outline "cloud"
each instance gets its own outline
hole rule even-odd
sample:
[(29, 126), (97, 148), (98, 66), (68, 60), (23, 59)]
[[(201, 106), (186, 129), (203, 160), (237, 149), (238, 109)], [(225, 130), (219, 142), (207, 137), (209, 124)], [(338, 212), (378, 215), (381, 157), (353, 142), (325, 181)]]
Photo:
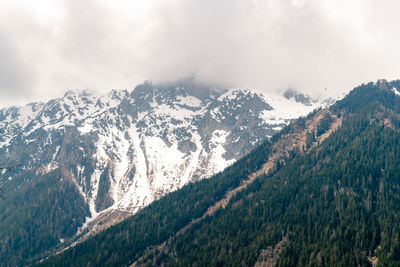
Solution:
[(27, 86), (29, 86), (33, 83), (32, 79), (31, 70), (28, 70), (26, 64), (24, 64), (23, 59), (19, 57), (19, 52), (17, 47), (9, 40), (3, 37), (1, 30), (0, 31), (0, 95), (11, 96), (15, 94), (23, 94)]
[(59, 96), (66, 90), (77, 89), (108, 90), (114, 88), (133, 88), (136, 83), (149, 79), (159, 83), (193, 76), (197, 81), (239, 87), (259, 87), (269, 91), (291, 87), (314, 94), (321, 93), (325, 87), (332, 94), (350, 89), (360, 83), (381, 78), (394, 79), (399, 78), (400, 69), (398, 48), (400, 44), (398, 35), (400, 2), (396, 0), (379, 1), (345, 0), (171, 0), (130, 1), (92, 0), (81, 1), (75, 0), (41, 1), (13, 0), (0, 3), (0, 89), (0, 107), (13, 100), (18, 103)]

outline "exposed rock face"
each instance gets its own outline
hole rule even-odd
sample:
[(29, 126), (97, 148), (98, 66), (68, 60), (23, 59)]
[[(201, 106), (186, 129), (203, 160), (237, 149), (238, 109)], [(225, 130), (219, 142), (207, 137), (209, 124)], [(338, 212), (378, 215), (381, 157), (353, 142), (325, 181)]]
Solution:
[[(11, 162), (17, 162), (23, 165), (17, 174), (33, 170), (38, 176), (57, 169), (62, 169), (63, 179), (69, 179), (76, 187), (88, 208), (87, 223), (106, 212), (118, 211), (129, 214), (137, 212), (141, 208), (169, 192), (177, 189), (191, 181), (206, 178), (220, 171), (248, 152), (261, 141), (271, 136), (294, 118), (305, 115), (325, 102), (307, 100), (302, 94), (286, 92), (283, 96), (271, 93), (264, 93), (253, 90), (211, 88), (187, 82), (158, 86), (147, 82), (138, 86), (131, 92), (114, 90), (105, 95), (99, 96), (85, 92), (67, 92), (62, 98), (52, 100), (46, 103), (36, 103), (21, 107), (13, 107), (0, 110), (0, 157)], [(24, 180), (14, 180), (16, 174), (10, 173), (1, 177), (16, 190), (21, 185), (35, 179), (35, 176)]]

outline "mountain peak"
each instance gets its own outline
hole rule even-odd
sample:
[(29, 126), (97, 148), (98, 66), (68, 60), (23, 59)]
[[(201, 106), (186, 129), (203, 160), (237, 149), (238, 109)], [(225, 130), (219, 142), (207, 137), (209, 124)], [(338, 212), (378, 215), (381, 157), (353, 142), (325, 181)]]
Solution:
[(309, 96), (304, 94), (290, 88), (283, 93), (283, 96), (288, 99), (294, 98), (295, 101), (299, 103), (301, 103), (305, 105), (310, 106), (316, 101)]
[[(93, 94), (82, 91), (68, 91), (63, 97), (51, 100), (44, 105), (5, 109), (0, 112), (0, 157), (10, 156), (25, 166), (18, 175), (25, 178), (17, 179), (15, 173), (6, 173), (2, 178), (7, 181), (7, 186), (16, 189), (5, 191), (10, 199), (22, 199), (24, 192), (19, 187), (45, 195), (48, 187), (57, 194), (60, 186), (69, 186), (70, 195), (59, 194), (62, 201), (51, 203), (45, 198), (34, 199), (28, 203), (15, 201), (17, 207), (12, 210), (30, 209), (44, 215), (36, 221), (39, 226), (51, 220), (46, 215), (49, 210), (57, 210), (60, 202), (75, 209), (66, 211), (62, 217), (76, 223), (68, 225), (68, 233), (62, 234), (57, 230), (50, 232), (46, 240), (50, 244), (68, 244), (88, 233), (92, 233), (110, 225), (136, 212), (156, 199), (191, 182), (210, 177), (225, 168), (286, 126), (296, 118), (302, 116), (321, 106), (321, 102), (306, 105), (299, 102), (293, 97), (288, 99), (277, 93), (247, 89), (221, 89), (217, 87), (204, 85), (191, 81), (182, 81), (166, 84), (155, 84), (148, 81), (137, 86), (132, 92), (115, 90), (102, 95)], [(28, 241), (18, 247), (14, 254), (36, 246), (36, 240), (26, 237)], [(34, 188), (38, 181), (44, 181), (47, 187)], [(37, 248), (40, 253), (49, 246)], [(55, 223), (53, 229), (61, 226)]]
[(382, 89), (386, 88), (386, 86), (390, 83), (385, 79), (379, 79), (373, 84), (378, 86)]
[[(133, 264), (130, 266), (164, 265), (173, 264), (181, 266), (205, 265), (294, 266), (314, 265), (369, 266), (377, 263), (383, 266), (400, 266), (398, 237), (399, 229), (398, 218), (400, 203), (398, 181), (400, 126), (400, 98), (396, 97), (400, 81), (379, 81), (359, 86), (331, 108), (318, 110), (298, 120), (211, 179), (192, 184), (151, 205), (115, 228), (106, 231), (50, 260), (48, 266), (64, 264), (106, 262), (110, 265)], [(301, 105), (293, 100), (297, 93), (288, 91), (287, 97), (279, 99), (287, 103), (289, 98), (294, 106)], [(231, 96), (250, 95), (241, 93), (233, 94), (229, 92), (220, 98), (229, 102)], [(220, 137), (225, 137), (224, 132), (220, 131)], [(117, 246), (122, 242), (124, 246)]]
[(390, 82), (385, 79), (378, 79), (375, 83), (374, 85), (378, 87), (381, 90), (391, 93), (395, 93), (395, 95), (400, 95), (400, 93), (398, 89), (399, 84), (400, 85), (398, 80), (392, 81)]
[(344, 109), (353, 112), (363, 112), (369, 109), (372, 113), (372, 107), (379, 105), (388, 108), (392, 109), (396, 111), (400, 111), (400, 102), (396, 96), (400, 94), (397, 88), (400, 88), (400, 80), (389, 81), (382, 79), (378, 80), (378, 81), (360, 85), (352, 90), (346, 97), (339, 101), (335, 108)]

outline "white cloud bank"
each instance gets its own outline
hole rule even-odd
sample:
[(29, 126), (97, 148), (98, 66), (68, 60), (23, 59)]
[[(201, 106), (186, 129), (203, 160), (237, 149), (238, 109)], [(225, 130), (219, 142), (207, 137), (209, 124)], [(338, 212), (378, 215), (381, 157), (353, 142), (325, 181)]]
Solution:
[(2, 0), (0, 4), (0, 107), (59, 96), (65, 91), (71, 89), (88, 89), (105, 91), (114, 88), (132, 88), (138, 83), (148, 79), (156, 81), (169, 81), (192, 76), (198, 81), (238, 87), (259, 87), (268, 90), (284, 89), (290, 87), (316, 94), (327, 88), (331, 94), (348, 90), (360, 83), (381, 78), (400, 79), (400, 12), (400, 1), (396, 0), (323, 0), (133, 0)]

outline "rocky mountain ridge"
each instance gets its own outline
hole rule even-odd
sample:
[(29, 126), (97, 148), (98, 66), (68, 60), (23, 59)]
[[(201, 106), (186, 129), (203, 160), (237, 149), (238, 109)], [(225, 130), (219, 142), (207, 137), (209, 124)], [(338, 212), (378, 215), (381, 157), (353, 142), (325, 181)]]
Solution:
[[(96, 227), (100, 229), (110, 223), (114, 223), (133, 213), (169, 192), (176, 190), (191, 181), (207, 178), (222, 170), (247, 153), (255, 146), (281, 129), (294, 119), (319, 107), (329, 105), (330, 101), (315, 101), (303, 95), (302, 99), (310, 99), (305, 102), (293, 97), (253, 90), (213, 88), (186, 82), (164, 85), (157, 85), (147, 82), (136, 87), (132, 92), (115, 90), (101, 96), (86, 92), (68, 92), (61, 98), (44, 103), (35, 103), (20, 107), (13, 107), (0, 110), (0, 155), (6, 162), (18, 162), (22, 167), (12, 173), (3, 173), (2, 186), (9, 192), (18, 193), (19, 188), (35, 181), (38, 177), (60, 170), (61, 181), (67, 181), (75, 187), (86, 206), (82, 225), (77, 229), (78, 234)], [(70, 237), (57, 234), (60, 244)], [(34, 175), (24, 175), (29, 172)]]
[(400, 261), (399, 255), (398, 221), (400, 197), (399, 185), (400, 117), (399, 81), (389, 82), (381, 80), (375, 83), (364, 84), (351, 91), (345, 98), (329, 108), (318, 110), (298, 119), (220, 173), (211, 178), (189, 184), (144, 208), (137, 214), (57, 256), (51, 258), (39, 266), (70, 265), (77, 266), (98, 264), (140, 266), (210, 266), (240, 265), (247, 266), (304, 266), (308, 265), (351, 266), (397, 266)]

